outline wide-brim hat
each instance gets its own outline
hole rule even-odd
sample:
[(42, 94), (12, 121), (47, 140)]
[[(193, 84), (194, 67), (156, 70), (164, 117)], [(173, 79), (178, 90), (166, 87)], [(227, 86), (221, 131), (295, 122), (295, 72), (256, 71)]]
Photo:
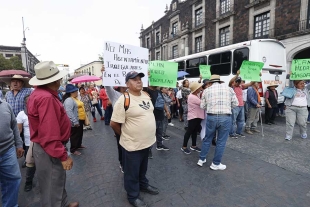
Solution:
[(40, 86), (41, 85), (45, 85), (61, 79), (68, 74), (68, 72), (64, 70), (60, 71), (57, 67), (55, 63), (52, 61), (44, 61), (35, 65), (34, 69), (35, 71), (36, 76), (30, 79), (29, 84), (32, 85)]
[(28, 77), (24, 77), (21, 75), (15, 75), (11, 77), (1, 77), (0, 80), (1, 81), (5, 82), (8, 86), (9, 85), (11, 84), (11, 80), (16, 79), (14, 80), (19, 80), (23, 81), (24, 85), (23, 87), (26, 88), (31, 88), (31, 85), (29, 83), (29, 79)]
[(191, 93), (193, 93), (199, 89), (201, 87), (202, 87), (203, 84), (197, 82), (193, 82), (189, 84), (191, 85), (189, 87), (191, 91)]
[(215, 82), (223, 83), (225, 82), (220, 80), (220, 76), (215, 74), (213, 75), (211, 75), (210, 82), (214, 83)]
[(78, 88), (72, 84), (67, 84), (66, 87), (65, 92), (68, 93), (72, 93), (78, 91)]
[(274, 87), (277, 88), (279, 86), (276, 84), (271, 85), (267, 86), (268, 90), (270, 87)]

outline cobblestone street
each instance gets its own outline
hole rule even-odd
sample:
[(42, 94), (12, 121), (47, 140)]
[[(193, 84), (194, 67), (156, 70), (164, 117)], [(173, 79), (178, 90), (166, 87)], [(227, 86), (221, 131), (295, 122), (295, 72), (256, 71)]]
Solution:
[[(171, 137), (170, 141), (165, 141), (165, 145), (169, 147), (171, 151), (158, 151), (153, 147), (153, 159), (149, 160), (148, 176), (150, 184), (159, 188), (161, 194), (153, 196), (141, 192), (141, 197), (152, 207), (174, 206), (181, 207), (185, 206), (226, 207), (310, 207), (310, 152), (310, 139), (301, 140), (295, 128), (295, 135), (291, 141), (285, 141), (285, 118), (279, 118), (276, 126), (270, 126), (264, 125), (264, 137), (259, 134), (237, 139), (229, 139), (223, 160), (227, 167), (226, 171), (213, 171), (209, 169), (214, 151), (214, 146), (207, 157), (207, 163), (202, 167), (197, 166), (198, 153), (192, 152), (189, 156), (182, 153), (180, 149), (183, 141), (184, 130), (182, 124), (173, 119), (174, 127), (168, 127), (168, 133)], [(81, 207), (123, 207), (130, 206), (126, 198), (126, 193), (123, 187), (123, 175), (120, 171), (117, 158), (116, 142), (111, 128), (102, 122), (93, 123), (94, 130), (85, 132), (84, 137), (84, 145), (89, 147), (83, 151), (81, 156), (74, 156), (74, 168), (67, 173), (67, 190), (69, 197), (69, 201), (79, 201)], [(28, 193), (23, 192), (25, 171), (22, 167), (23, 179), (20, 191), (19, 202), (20, 207), (39, 207), (39, 192), (37, 180), (35, 179), (36, 185), (32, 191)], [(199, 140), (198, 146), (202, 145)], [(143, 133), (143, 127), (140, 132)]]

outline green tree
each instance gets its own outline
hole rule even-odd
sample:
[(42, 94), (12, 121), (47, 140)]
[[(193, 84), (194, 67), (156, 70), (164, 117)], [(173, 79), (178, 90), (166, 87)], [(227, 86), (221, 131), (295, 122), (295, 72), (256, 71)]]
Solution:
[(11, 57), (9, 60), (11, 63), (12, 68), (18, 70), (24, 70), (24, 68), (22, 62), (19, 57), (15, 56)]
[(20, 70), (24, 70), (22, 62), (19, 58), (20, 57), (14, 56), (9, 59), (4, 58), (3, 55), (0, 55), (0, 71), (5, 70), (13, 69)]

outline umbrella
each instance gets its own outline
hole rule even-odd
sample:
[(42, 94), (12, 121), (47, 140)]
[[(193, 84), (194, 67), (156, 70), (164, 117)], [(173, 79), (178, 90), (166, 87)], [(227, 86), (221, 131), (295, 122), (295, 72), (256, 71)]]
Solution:
[(75, 78), (72, 80), (71, 79), (71, 83), (75, 83), (88, 82), (97, 81), (102, 79), (96, 76), (93, 76), (85, 75), (83, 76), (82, 76)]
[(185, 76), (190, 74), (184, 71), (178, 71), (177, 77), (179, 78)]
[(0, 77), (12, 77), (14, 75), (22, 75), (24, 77), (30, 77), (31, 79), (31, 75), (25, 71), (23, 70), (4, 70), (0, 71)]
[(82, 76), (84, 76), (84, 74), (75, 74), (73, 75), (68, 78), (68, 81), (70, 81), (74, 79), (75, 78)]

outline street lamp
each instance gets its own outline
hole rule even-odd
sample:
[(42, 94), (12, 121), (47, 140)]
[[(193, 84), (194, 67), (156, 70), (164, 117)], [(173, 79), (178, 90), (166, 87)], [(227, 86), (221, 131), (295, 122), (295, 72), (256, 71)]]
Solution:
[(24, 20), (22, 16), (23, 33), (23, 42), (22, 44), (25, 50), (24, 52), (25, 52), (26, 69), (27, 73), (29, 72), (28, 67), (28, 59), (27, 55), (28, 57), (27, 53), (26, 42), (25, 32), (26, 30), (30, 30), (28, 26), (25, 30), (24, 27)]

